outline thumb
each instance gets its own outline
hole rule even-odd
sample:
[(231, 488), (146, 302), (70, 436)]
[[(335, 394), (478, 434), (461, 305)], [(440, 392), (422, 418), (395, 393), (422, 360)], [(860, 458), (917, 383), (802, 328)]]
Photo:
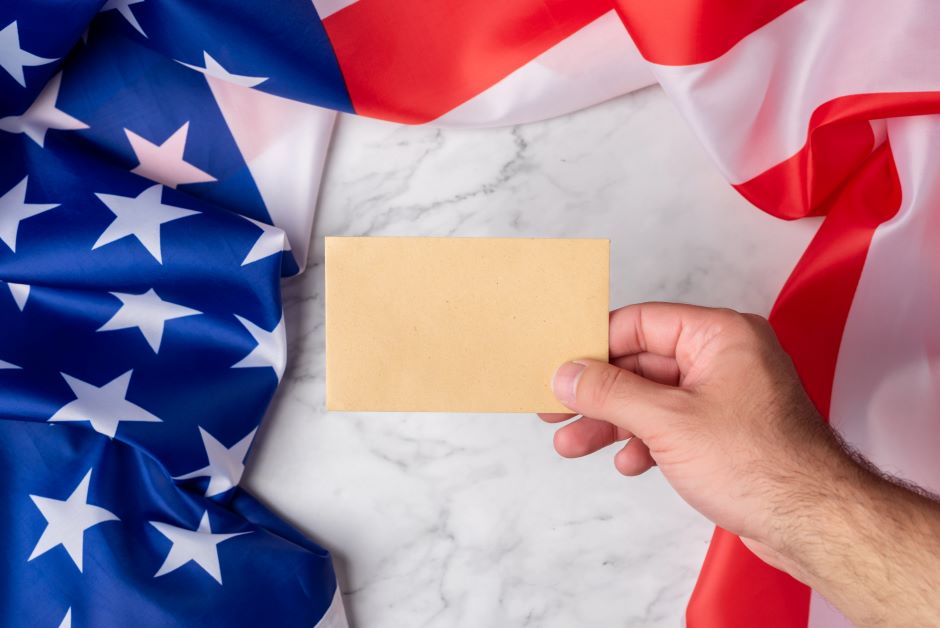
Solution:
[(563, 364), (555, 373), (552, 382), (553, 392), (560, 402), (573, 411), (586, 416), (607, 421), (631, 432), (642, 439), (647, 438), (653, 430), (662, 430), (676, 414), (678, 404), (686, 394), (682, 389), (654, 382), (632, 372), (604, 362), (585, 359)]

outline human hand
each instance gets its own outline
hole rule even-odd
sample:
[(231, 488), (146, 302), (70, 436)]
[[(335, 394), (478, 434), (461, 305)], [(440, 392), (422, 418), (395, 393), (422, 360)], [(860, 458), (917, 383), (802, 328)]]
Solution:
[[(587, 360), (561, 365), (553, 379), (553, 389), (562, 404), (583, 416), (557, 430), (554, 447), (565, 457), (584, 456), (619, 440), (630, 439), (614, 458), (616, 468), (625, 475), (637, 475), (657, 464), (667, 480), (687, 502), (718, 525), (735, 534), (760, 558), (817, 590), (858, 626), (935, 626), (940, 606), (934, 587), (940, 574), (940, 499), (916, 487), (880, 473), (845, 445), (823, 422), (802, 387), (792, 363), (767, 322), (758, 316), (685, 305), (653, 303), (624, 307), (610, 314), (610, 364)], [(573, 418), (573, 414), (544, 414), (544, 421), (559, 422)]]
[[(791, 507), (809, 475), (822, 476), (826, 467), (850, 464), (848, 457), (805, 393), (792, 364), (766, 320), (761, 317), (722, 310), (676, 304), (650, 303), (618, 309), (610, 314), (610, 364), (587, 360), (562, 365), (554, 376), (553, 388), (561, 403), (583, 416), (557, 430), (554, 447), (565, 458), (587, 455), (616, 441), (630, 439), (614, 456), (615, 467), (625, 475), (639, 475), (655, 464), (682, 498), (715, 523), (739, 536), (764, 560), (792, 572), (797, 569), (777, 550), (789, 541), (777, 525), (779, 510)], [(542, 414), (544, 421), (561, 422), (575, 415)]]

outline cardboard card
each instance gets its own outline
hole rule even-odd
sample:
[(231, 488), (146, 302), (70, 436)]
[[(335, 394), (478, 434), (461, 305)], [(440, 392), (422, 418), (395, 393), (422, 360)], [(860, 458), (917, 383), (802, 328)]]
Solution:
[(579, 358), (608, 359), (608, 331), (609, 240), (592, 239), (433, 238), (411, 237), (326, 237), (326, 398), (328, 410), (354, 411), (521, 412), (566, 412), (550, 391), (551, 376), (562, 362)]

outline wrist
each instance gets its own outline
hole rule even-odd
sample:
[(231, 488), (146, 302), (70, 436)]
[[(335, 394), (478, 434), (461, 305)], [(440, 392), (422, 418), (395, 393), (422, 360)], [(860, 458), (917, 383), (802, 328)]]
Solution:
[(786, 560), (790, 574), (805, 582), (817, 571), (817, 563), (826, 556), (826, 541), (829, 537), (848, 538), (850, 531), (846, 530), (871, 501), (870, 493), (878, 489), (883, 480), (864, 466), (858, 463), (826, 425), (820, 425), (826, 433), (798, 447), (798, 453), (790, 458), (791, 464), (774, 473), (771, 482), (774, 486), (761, 535), (758, 539)]
[(864, 570), (876, 571), (882, 569), (880, 554), (870, 552), (871, 541), (881, 534), (879, 519), (887, 507), (902, 509), (908, 493), (876, 472), (869, 464), (853, 456), (835, 436), (830, 447), (821, 449), (815, 457), (815, 464), (805, 464), (798, 475), (798, 480), (791, 483), (786, 503), (778, 502), (769, 532), (767, 544), (783, 559), (781, 568), (795, 578), (814, 589), (825, 591), (844, 578), (846, 560), (864, 564)]

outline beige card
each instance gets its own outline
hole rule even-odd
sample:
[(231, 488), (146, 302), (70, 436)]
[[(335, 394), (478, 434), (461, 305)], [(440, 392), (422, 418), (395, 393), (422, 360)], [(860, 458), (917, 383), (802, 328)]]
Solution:
[(586, 357), (607, 361), (608, 327), (609, 240), (579, 239), (430, 238), (410, 237), (330, 237), (326, 239), (326, 397), (328, 410), (353, 411), (539, 412), (565, 411), (550, 392), (550, 378), (563, 361)]

